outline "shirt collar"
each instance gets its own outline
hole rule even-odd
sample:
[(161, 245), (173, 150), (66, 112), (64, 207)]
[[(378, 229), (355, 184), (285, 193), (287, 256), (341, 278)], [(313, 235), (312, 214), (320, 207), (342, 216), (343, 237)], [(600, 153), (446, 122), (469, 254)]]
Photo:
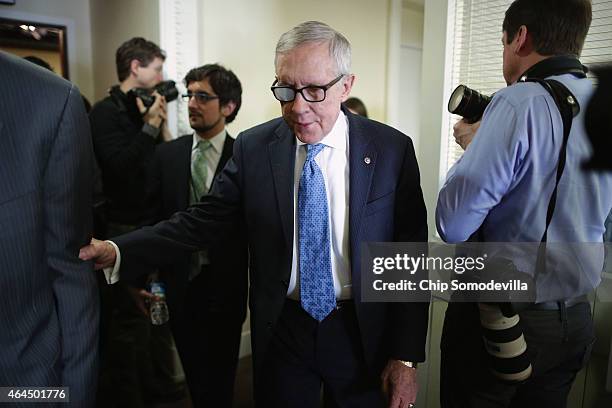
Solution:
[[(320, 142), (326, 146), (342, 151), (346, 151), (346, 137), (348, 129), (348, 125), (346, 116), (344, 112), (340, 111), (336, 121), (332, 129)], [(306, 144), (296, 137), (297, 146), (299, 147)]]
[[(211, 143), (211, 147), (217, 152), (221, 152), (224, 144), (227, 133), (225, 127), (221, 132), (207, 140)], [(192, 149), (193, 151), (196, 147), (198, 142), (205, 139), (202, 138), (194, 132), (193, 136)]]

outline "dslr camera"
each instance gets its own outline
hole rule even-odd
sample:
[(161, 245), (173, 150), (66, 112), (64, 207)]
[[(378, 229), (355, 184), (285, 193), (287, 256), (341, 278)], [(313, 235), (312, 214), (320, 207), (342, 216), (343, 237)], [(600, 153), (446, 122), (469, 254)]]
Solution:
[(474, 123), (480, 120), (486, 108), (492, 99), (490, 96), (484, 95), (464, 85), (459, 85), (452, 93), (448, 103), (448, 111), (451, 113), (462, 116), (469, 124)]
[(145, 107), (148, 108), (155, 102), (155, 97), (153, 96), (153, 92), (156, 91), (162, 96), (166, 98), (166, 102), (170, 102), (176, 100), (179, 94), (175, 81), (170, 80), (161, 82), (151, 89), (141, 88), (133, 88), (132, 91), (136, 97), (139, 97), (142, 101)]

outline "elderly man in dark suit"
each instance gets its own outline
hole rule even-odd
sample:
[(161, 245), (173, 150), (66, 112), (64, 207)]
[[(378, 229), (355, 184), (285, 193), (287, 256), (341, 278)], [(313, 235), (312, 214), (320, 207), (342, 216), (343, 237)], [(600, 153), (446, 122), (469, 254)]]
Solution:
[[(250, 256), (250, 300), (256, 400), (260, 407), (317, 407), (322, 384), (332, 402), (339, 406), (406, 408), (416, 401), (416, 363), (425, 360), (428, 303), (373, 303), (361, 301), (361, 243), (373, 241), (427, 241), (426, 213), (412, 140), (390, 127), (349, 113), (340, 106), (348, 97), (355, 78), (350, 72), (350, 45), (344, 36), (323, 23), (304, 22), (281, 36), (276, 48), (274, 95), (280, 102), (283, 116), (243, 132), (235, 141), (233, 157), (215, 181), (211, 194), (185, 212), (178, 213), (169, 220), (107, 242), (94, 241), (80, 253), (84, 259), (96, 258), (98, 266), (115, 265), (111, 278), (125, 268), (129, 272), (140, 262), (161, 263), (219, 239), (237, 224), (245, 222)], [(381, 389), (388, 390), (387, 403)]]
[(81, 95), (75, 86), (55, 74), (19, 58), (0, 52), (0, 187), (0, 369), (0, 387), (69, 387), (70, 406), (91, 407), (95, 397), (97, 366), (98, 317), (99, 309), (95, 277), (92, 264), (78, 259), (78, 249), (91, 238), (92, 214), (93, 153), (88, 121)]
[[(246, 316), (247, 284), (247, 249), (246, 240), (242, 233), (232, 234), (231, 240), (213, 243), (192, 256), (188, 255), (161, 269), (161, 276), (167, 287), (167, 299), (171, 317), (169, 321), (185, 373), (194, 407), (231, 407), (241, 335), (242, 324)], [(194, 132), (167, 143), (157, 146), (149, 171), (146, 199), (146, 223), (152, 224), (163, 220), (197, 202), (203, 194), (207, 194), (215, 175), (219, 173), (232, 155), (234, 140), (225, 129), (225, 125), (235, 119), (241, 104), (242, 85), (233, 72), (217, 64), (209, 64), (189, 70), (184, 80), (188, 93), (182, 96), (188, 101), (189, 121)], [(231, 276), (233, 284), (225, 284), (227, 276)]]

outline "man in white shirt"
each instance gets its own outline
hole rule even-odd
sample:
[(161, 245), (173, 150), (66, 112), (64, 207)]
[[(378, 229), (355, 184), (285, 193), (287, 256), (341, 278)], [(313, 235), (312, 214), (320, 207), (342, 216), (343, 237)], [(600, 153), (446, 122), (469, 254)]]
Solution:
[(236, 140), (233, 156), (213, 184), (212, 192), (187, 210), (155, 226), (113, 239), (114, 244), (97, 241), (82, 249), (82, 259), (95, 258), (98, 267), (118, 266), (132, 272), (138, 260), (154, 265), (207, 245), (232, 232), (236, 224), (244, 223), (249, 247), (251, 327), (256, 404), (262, 407), (317, 407), (323, 385), (330, 401), (337, 406), (408, 408), (417, 399), (416, 363), (424, 360), (429, 303), (390, 303), (362, 302), (361, 244), (367, 242), (392, 241), (418, 242), (427, 241), (426, 211), (420, 186), (418, 168), (411, 140), (395, 129), (350, 113), (341, 105), (349, 96), (355, 77), (350, 72), (350, 45), (345, 36), (323, 23), (311, 21), (302, 23), (281, 36), (276, 46), (276, 78), (271, 89), (280, 104), (283, 116), (243, 132)]

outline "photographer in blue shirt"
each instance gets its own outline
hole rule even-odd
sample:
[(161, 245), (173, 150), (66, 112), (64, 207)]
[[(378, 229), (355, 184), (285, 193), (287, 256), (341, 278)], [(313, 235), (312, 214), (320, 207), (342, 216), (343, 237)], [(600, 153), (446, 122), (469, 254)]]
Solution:
[[(495, 94), (481, 121), (474, 124), (461, 121), (455, 125), (455, 139), (466, 151), (449, 172), (438, 199), (436, 217), (438, 232), (447, 243), (466, 242), (475, 232), (484, 242), (540, 242), (546, 227), (548, 206), (556, 184), (557, 170), (564, 134), (561, 114), (551, 94), (538, 82), (525, 82), (525, 78), (554, 79), (564, 85), (575, 97), (580, 107), (586, 107), (593, 90), (592, 82), (581, 71), (582, 66), (578, 60), (592, 17), (590, 0), (516, 0), (508, 7), (503, 24), (503, 73), (508, 86)], [(590, 306), (585, 296), (599, 284), (603, 258), (603, 246), (596, 256), (581, 260), (581, 279), (561, 283), (571, 290), (570, 296), (554, 297), (555, 291), (538, 282), (536, 303), (519, 313), (520, 321), (533, 371), (526, 381), (511, 383), (502, 381), (491, 373), (488, 356), (482, 341), (478, 307), (473, 303), (450, 303), (446, 315), (442, 339), (441, 390), (441, 407), (565, 407), (568, 394), (575, 376), (588, 359), (594, 338)], [(612, 205), (612, 179), (610, 175), (582, 170), (582, 164), (591, 154), (581, 112), (573, 118), (566, 149), (566, 163), (558, 185), (556, 201), (545, 241), (551, 243), (601, 243), (604, 231), (604, 222)]]

